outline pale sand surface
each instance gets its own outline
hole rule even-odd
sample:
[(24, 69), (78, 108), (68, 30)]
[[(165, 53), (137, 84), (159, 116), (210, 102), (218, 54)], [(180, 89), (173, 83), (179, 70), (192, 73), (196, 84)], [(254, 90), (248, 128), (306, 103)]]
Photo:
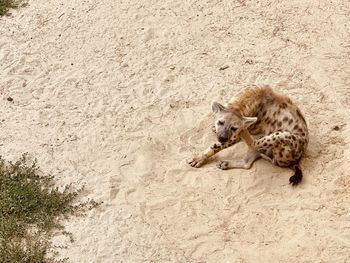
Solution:
[[(1, 113), (0, 154), (10, 160), (16, 160), (24, 151), (37, 158), (44, 173), (56, 175), (59, 184), (72, 183), (77, 187), (85, 185), (82, 200), (92, 199), (104, 204), (80, 217), (64, 222), (67, 231), (71, 231), (76, 241), (70, 245), (69, 238), (58, 235), (52, 240), (55, 246), (69, 246), (58, 250), (60, 258), (69, 257), (68, 262), (350, 262), (350, 179), (349, 175), (350, 141), (350, 6), (348, 1), (244, 1), (179, 1), (49, 0), (45, 1), (31, 0), (29, 6), (12, 12), (12, 16), (0, 18), (0, 71)], [(250, 170), (220, 171), (215, 166), (216, 161), (225, 157), (240, 158), (246, 148), (240, 144), (220, 154), (200, 169), (191, 168), (186, 162), (192, 155), (201, 151), (216, 139), (211, 130), (210, 102), (214, 99), (224, 102), (244, 87), (252, 84), (268, 84), (292, 98), (303, 111), (310, 128), (310, 146), (302, 164), (305, 177), (300, 186), (293, 188), (287, 183), (292, 171), (275, 167), (261, 159)], [(9, 95), (15, 100), (11, 103), (6, 100)], [(230, 68), (218, 70), (226, 64)]]

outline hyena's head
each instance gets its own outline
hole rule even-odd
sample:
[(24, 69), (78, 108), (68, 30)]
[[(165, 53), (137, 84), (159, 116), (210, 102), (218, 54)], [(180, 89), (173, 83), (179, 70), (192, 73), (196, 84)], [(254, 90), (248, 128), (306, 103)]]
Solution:
[(247, 128), (258, 120), (256, 117), (246, 117), (242, 116), (239, 112), (225, 107), (219, 103), (213, 101), (212, 105), (212, 109), (215, 114), (215, 127), (217, 138), (220, 143), (224, 143), (228, 142), (235, 143), (239, 139), (239, 134), (242, 130)]

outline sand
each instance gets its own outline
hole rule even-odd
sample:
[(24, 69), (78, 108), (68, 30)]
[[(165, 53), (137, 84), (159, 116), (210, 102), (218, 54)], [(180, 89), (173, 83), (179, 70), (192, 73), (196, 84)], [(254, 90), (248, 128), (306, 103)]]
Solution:
[[(68, 262), (314, 262), (350, 262), (350, 179), (349, 172), (350, 150), (350, 74), (350, 7), (348, 1), (245, 1), (169, 1), (56, 0), (40, 1), (30, 0), (27, 7), (12, 11), (12, 16), (0, 18), (0, 154), (8, 160), (16, 160), (24, 151), (37, 160), (43, 172), (55, 176), (59, 185), (71, 183), (78, 188), (85, 185), (81, 200), (93, 199), (104, 203), (84, 215), (64, 221), (65, 229), (72, 233), (75, 241), (71, 244), (68, 237), (56, 234), (52, 241), (59, 258), (68, 258)], [(212, 116), (209, 103), (214, 99), (224, 103), (240, 90), (251, 84), (269, 85), (292, 98), (305, 114), (310, 130), (310, 144), (302, 165), (305, 177), (301, 184), (293, 189), (288, 183), (292, 170), (275, 167), (263, 160), (256, 162), (251, 170), (235, 170), (223, 171), (216, 168), (216, 161), (226, 158), (242, 158), (246, 147), (241, 144), (219, 154), (199, 170), (191, 167), (185, 162), (215, 141), (215, 135), (211, 132)]]

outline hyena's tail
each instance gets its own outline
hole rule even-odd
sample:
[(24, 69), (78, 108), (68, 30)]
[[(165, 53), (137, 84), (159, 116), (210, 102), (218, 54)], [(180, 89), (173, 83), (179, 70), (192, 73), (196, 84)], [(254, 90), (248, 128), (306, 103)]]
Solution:
[(294, 186), (295, 186), (301, 182), (303, 175), (301, 170), (300, 167), (299, 163), (300, 159), (299, 159), (297, 163), (290, 167), (294, 170), (294, 175), (289, 178), (289, 183), (293, 185)]

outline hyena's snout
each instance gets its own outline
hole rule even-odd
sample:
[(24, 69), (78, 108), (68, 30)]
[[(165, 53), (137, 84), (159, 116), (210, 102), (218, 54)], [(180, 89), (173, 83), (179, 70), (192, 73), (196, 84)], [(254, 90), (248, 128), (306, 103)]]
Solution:
[(217, 138), (220, 143), (225, 143), (229, 140), (230, 136), (228, 133), (222, 133), (218, 134)]

